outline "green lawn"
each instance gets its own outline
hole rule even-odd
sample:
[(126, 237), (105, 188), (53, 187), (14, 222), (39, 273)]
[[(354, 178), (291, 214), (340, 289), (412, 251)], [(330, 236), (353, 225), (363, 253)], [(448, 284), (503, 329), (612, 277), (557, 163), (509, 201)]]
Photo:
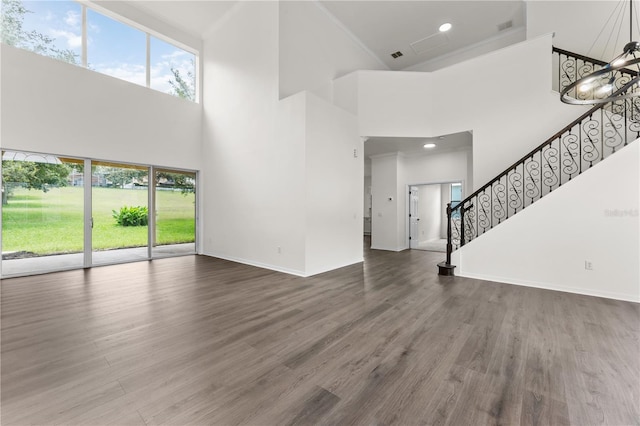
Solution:
[[(3, 206), (2, 213), (3, 252), (12, 251), (29, 251), (41, 255), (59, 253), (81, 252), (83, 248), (83, 188), (73, 187), (53, 188), (45, 193), (41, 191), (20, 189), (15, 190), (7, 205)], [(112, 216), (112, 210), (119, 210), (123, 205), (134, 206), (147, 205), (147, 190), (104, 188), (93, 188), (92, 195), (94, 225), (93, 230), (93, 248), (99, 250), (143, 246), (147, 245), (147, 227), (124, 227), (118, 226)], [(195, 230), (194, 207), (195, 195), (171, 191), (157, 191), (157, 229), (156, 236), (158, 244), (166, 244), (194, 242)]]

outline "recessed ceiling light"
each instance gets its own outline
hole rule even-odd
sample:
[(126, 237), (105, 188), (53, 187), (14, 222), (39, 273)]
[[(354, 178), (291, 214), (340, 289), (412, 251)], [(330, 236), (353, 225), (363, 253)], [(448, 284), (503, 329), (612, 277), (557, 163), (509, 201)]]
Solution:
[(452, 28), (452, 24), (448, 23), (444, 23), (439, 27), (439, 31), (441, 32), (445, 32), (450, 30)]
[(432, 143), (427, 143), (423, 145), (423, 147), (428, 149), (435, 148), (436, 146), (436, 144)]

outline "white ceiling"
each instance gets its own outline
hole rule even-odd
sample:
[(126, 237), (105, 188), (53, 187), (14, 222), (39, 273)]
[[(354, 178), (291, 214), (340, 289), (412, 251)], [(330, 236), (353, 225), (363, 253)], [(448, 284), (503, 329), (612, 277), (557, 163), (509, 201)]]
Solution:
[(185, 32), (198, 38), (202, 37), (206, 30), (226, 14), (238, 1), (210, 0), (127, 0), (128, 3), (144, 12)]
[[(470, 132), (463, 132), (432, 138), (387, 137), (371, 137), (366, 140), (364, 144), (364, 149), (365, 157), (369, 157), (394, 152), (401, 152), (407, 155), (420, 154), (418, 155), (439, 153), (443, 152), (468, 148), (472, 147), (472, 136)], [(434, 143), (437, 147), (428, 149), (424, 148), (425, 143)]]
[[(485, 40), (499, 36), (498, 25), (512, 20), (512, 27), (507, 31), (525, 26), (525, 6), (522, 0), (506, 0), (496, 1), (476, 0), (466, 1), (450, 0), (446, 1), (416, 0), (410, 1), (341, 0), (337, 1), (319, 1), (318, 5), (330, 13), (347, 31), (391, 69), (398, 70), (442, 56)], [(148, 14), (196, 37), (201, 37), (213, 25), (232, 9), (240, 1), (198, 0), (128, 0), (129, 4)], [(447, 136), (443, 139), (405, 138), (371, 138), (365, 144), (365, 157), (368, 163), (370, 156), (399, 151), (407, 155), (423, 155), (471, 147), (472, 136), (465, 132)], [(428, 43), (437, 39), (446, 42), (440, 46), (416, 54), (411, 44), (426, 38)], [(438, 27), (445, 22), (450, 22), (453, 26), (444, 39), (438, 32)], [(438, 147), (427, 152), (423, 146), (428, 141), (436, 143)], [(391, 58), (390, 52), (403, 51), (403, 56), (398, 59)]]
[[(370, 137), (364, 143), (365, 171), (365, 176), (369, 176), (371, 173), (370, 167), (371, 163), (370, 157), (375, 156), (399, 152), (406, 156), (418, 156), (438, 154), (440, 153), (467, 149), (471, 149), (472, 145), (472, 134), (469, 132), (461, 132), (453, 134), (431, 138), (388, 137)], [(424, 148), (425, 143), (432, 143), (436, 144), (436, 148)]]
[[(319, 6), (324, 8), (356, 38), (392, 70), (398, 70), (432, 59), (497, 36), (516, 28), (525, 28), (525, 8), (523, 0), (503, 0), (497, 1), (475, 0), (460, 1), (456, 0), (441, 1), (423, 0), (401, 1), (355, 0), (318, 1)], [(196, 37), (201, 37), (216, 22), (229, 12), (238, 1), (210, 0), (128, 0), (129, 4), (152, 16)], [(444, 44), (416, 54), (410, 44), (422, 40), (418, 46)], [(444, 35), (438, 33), (438, 27), (445, 22), (450, 22), (454, 27)], [(500, 33), (497, 25), (512, 20), (513, 27)], [(389, 54), (400, 50), (404, 56), (394, 60)]]
[[(481, 1), (399, 1), (320, 1), (325, 8), (392, 70), (400, 70), (438, 57), (497, 36), (504, 32), (525, 26), (525, 6), (523, 0)], [(438, 27), (447, 21), (453, 25), (452, 29), (445, 33), (439, 33)], [(513, 26), (509, 30), (499, 31), (498, 25), (511, 20)], [(412, 49), (411, 44), (420, 41), (417, 47), (428, 45), (430, 49), (420, 52), (420, 48)], [(396, 59), (392, 58), (391, 53), (401, 51), (404, 55)]]

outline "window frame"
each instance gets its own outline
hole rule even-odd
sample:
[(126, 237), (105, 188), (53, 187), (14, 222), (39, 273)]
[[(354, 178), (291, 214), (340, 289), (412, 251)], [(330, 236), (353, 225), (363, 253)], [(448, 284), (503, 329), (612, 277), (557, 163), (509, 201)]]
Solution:
[[(5, 275), (2, 269), (4, 260), (0, 259), (0, 279), (22, 276), (35, 275), (45, 273), (86, 268), (109, 265), (159, 259), (169, 257), (177, 257), (185, 255), (195, 255), (200, 253), (200, 207), (201, 203), (200, 196), (200, 170), (168, 166), (130, 162), (130, 161), (109, 160), (71, 155), (55, 154), (50, 152), (28, 151), (3, 147), (0, 152), (12, 152), (64, 158), (70, 160), (74, 160), (84, 165), (83, 188), (83, 195), (84, 199), (83, 206), (84, 235), (83, 242), (83, 266), (59, 267), (47, 270)], [(155, 179), (149, 178), (149, 184), (147, 197), (149, 217), (147, 247), (147, 259), (142, 260), (138, 259), (104, 263), (95, 263), (93, 256), (93, 218), (93, 199), (92, 168), (98, 163), (107, 164), (111, 163), (121, 166), (129, 166), (134, 168), (147, 170), (150, 177), (155, 175), (155, 171), (162, 171), (189, 174), (193, 176), (195, 187), (194, 212), (194, 253), (163, 255), (153, 251), (153, 241), (156, 229)], [(4, 206), (0, 206), (0, 250), (3, 243), (1, 236), (3, 230), (2, 213)], [(0, 161), (0, 183), (2, 183), (2, 161)]]
[(79, 65), (88, 70), (88, 59), (87, 48), (88, 44), (87, 23), (87, 9), (91, 10), (96, 13), (139, 31), (145, 34), (146, 40), (145, 81), (146, 85), (139, 85), (161, 93), (165, 93), (172, 96), (177, 97), (177, 96), (151, 87), (151, 38), (152, 36), (158, 39), (190, 54), (194, 55), (194, 98), (192, 102), (196, 103), (200, 103), (200, 51), (137, 22), (123, 16), (104, 7), (87, 0), (68, 0), (77, 4), (81, 7), (81, 55)]

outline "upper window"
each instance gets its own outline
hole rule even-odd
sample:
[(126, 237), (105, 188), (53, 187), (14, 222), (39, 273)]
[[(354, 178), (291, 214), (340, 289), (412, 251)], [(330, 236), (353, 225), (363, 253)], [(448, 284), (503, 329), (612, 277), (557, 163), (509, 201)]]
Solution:
[(95, 71), (192, 101), (196, 101), (196, 55), (175, 45), (157, 38), (142, 30), (118, 21), (74, 1), (2, 0), (2, 43), (78, 65), (82, 65)]
[(166, 42), (154, 37), (150, 37), (150, 87), (163, 92), (172, 94), (179, 97), (195, 101), (195, 55)]
[(141, 85), (146, 85), (146, 34), (143, 32), (89, 9), (86, 16), (87, 24), (87, 66), (91, 69), (124, 80)]
[(81, 63), (82, 40), (82, 5), (72, 1), (36, 1), (2, 0), (2, 42), (9, 45), (78, 65)]

